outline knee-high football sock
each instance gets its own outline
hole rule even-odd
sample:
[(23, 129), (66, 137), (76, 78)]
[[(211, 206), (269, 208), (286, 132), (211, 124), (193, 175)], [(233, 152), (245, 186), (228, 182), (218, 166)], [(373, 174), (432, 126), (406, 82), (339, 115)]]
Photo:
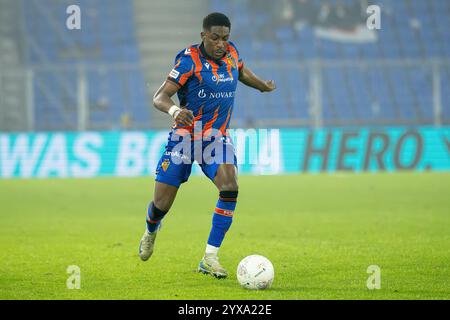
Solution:
[(218, 249), (221, 245), (226, 233), (229, 229), (232, 223), (233, 216), (237, 201), (238, 191), (221, 191), (219, 199), (217, 203), (215, 211), (213, 215), (212, 223), (212, 227), (207, 244), (206, 251), (207, 254), (212, 254), (217, 255)]
[(155, 232), (158, 228), (162, 219), (168, 213), (159, 209), (155, 206), (153, 202), (151, 202), (149, 206), (148, 205), (146, 224), (147, 222), (147, 230), (150, 232)]

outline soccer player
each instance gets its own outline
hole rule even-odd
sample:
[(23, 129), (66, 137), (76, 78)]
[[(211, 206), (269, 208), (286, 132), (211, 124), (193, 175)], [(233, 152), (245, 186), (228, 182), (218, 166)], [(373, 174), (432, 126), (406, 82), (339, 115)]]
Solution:
[[(175, 58), (175, 66), (170, 72), (167, 79), (153, 96), (153, 105), (161, 111), (167, 113), (175, 120), (164, 153), (157, 166), (155, 187), (153, 201), (149, 204), (147, 212), (147, 227), (140, 242), (139, 251), (140, 258), (144, 261), (148, 260), (153, 252), (155, 240), (161, 221), (171, 208), (180, 185), (188, 180), (194, 160), (198, 162), (203, 172), (215, 185), (219, 191), (219, 196), (212, 220), (212, 226), (207, 243), (205, 253), (198, 267), (198, 271), (219, 278), (227, 277), (227, 272), (218, 261), (218, 252), (226, 233), (230, 228), (238, 197), (237, 164), (233, 146), (227, 134), (227, 130), (233, 110), (235, 92), (239, 81), (262, 92), (269, 92), (275, 89), (275, 82), (271, 80), (261, 80), (246, 66), (240, 57), (238, 49), (230, 40), (231, 22), (223, 13), (211, 13), (203, 19), (202, 42), (182, 50)], [(180, 107), (170, 98), (177, 92), (180, 103)], [(181, 140), (188, 141), (188, 148), (180, 148)], [(205, 152), (213, 148), (213, 152)]]

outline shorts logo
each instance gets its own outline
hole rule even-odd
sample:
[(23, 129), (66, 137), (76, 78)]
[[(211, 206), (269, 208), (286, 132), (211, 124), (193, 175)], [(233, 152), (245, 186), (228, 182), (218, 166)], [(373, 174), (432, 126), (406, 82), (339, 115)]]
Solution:
[(164, 172), (166, 172), (170, 164), (170, 160), (169, 159), (165, 159), (161, 165), (162, 168)]
[(180, 73), (174, 69), (173, 68), (169, 74), (169, 76), (175, 79), (179, 76)]

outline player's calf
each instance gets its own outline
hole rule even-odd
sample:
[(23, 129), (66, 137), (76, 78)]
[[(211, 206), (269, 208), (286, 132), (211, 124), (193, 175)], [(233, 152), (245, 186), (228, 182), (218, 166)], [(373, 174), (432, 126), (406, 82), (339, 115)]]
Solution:
[(219, 278), (226, 277), (228, 272), (219, 264), (217, 256), (218, 251), (224, 239), (226, 233), (229, 229), (231, 225), (237, 201), (238, 191), (221, 191), (213, 216), (212, 227), (207, 244), (204, 257), (199, 265), (198, 272), (207, 273), (215, 276)]
[(238, 191), (221, 191), (216, 206), (213, 216), (212, 227), (208, 241), (208, 245), (219, 248), (224, 238), (226, 233), (231, 226), (235, 209), (237, 202)]

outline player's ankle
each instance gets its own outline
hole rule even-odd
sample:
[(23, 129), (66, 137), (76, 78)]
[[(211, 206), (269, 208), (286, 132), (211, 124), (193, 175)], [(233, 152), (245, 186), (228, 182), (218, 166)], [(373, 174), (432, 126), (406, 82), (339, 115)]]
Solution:
[(207, 244), (205, 251), (205, 259), (206, 257), (211, 258), (216, 258), (218, 253), (219, 247), (217, 247)]

